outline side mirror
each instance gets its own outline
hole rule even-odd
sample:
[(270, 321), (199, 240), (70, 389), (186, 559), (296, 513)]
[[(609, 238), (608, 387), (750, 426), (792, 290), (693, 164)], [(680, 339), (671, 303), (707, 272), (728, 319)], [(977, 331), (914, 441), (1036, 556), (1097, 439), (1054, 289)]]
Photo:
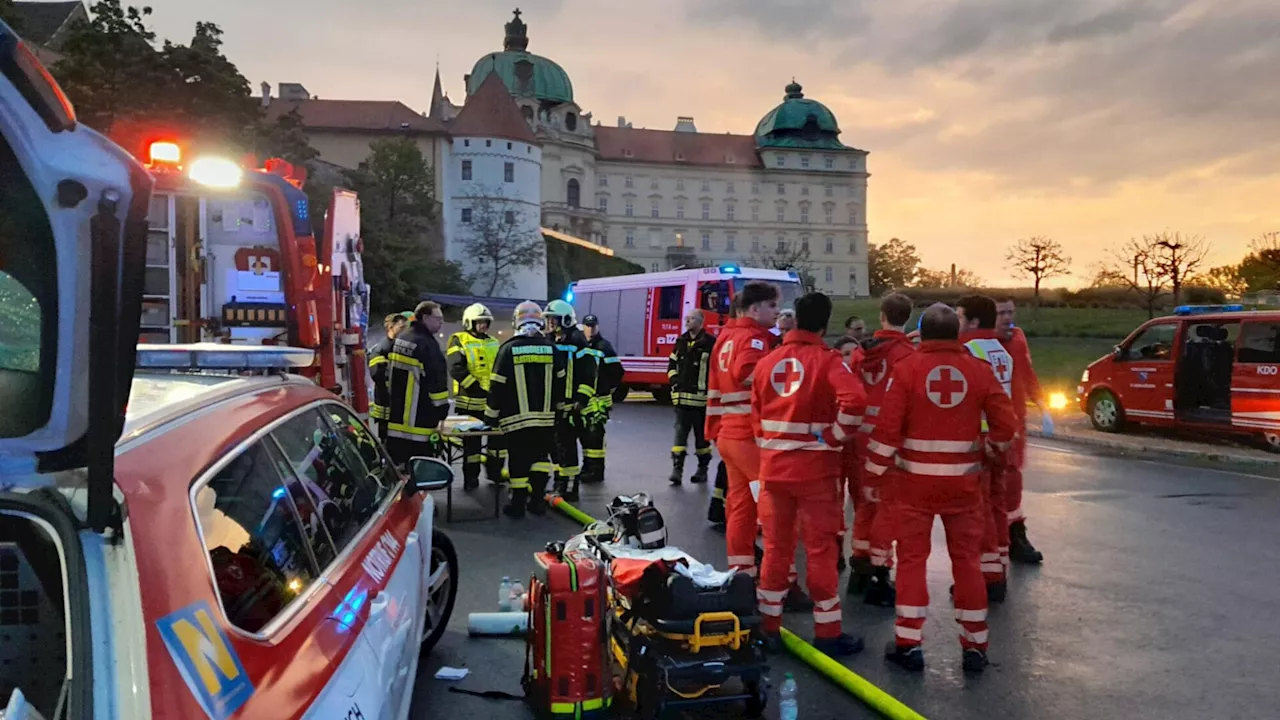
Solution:
[(454, 477), (452, 468), (440, 459), (429, 457), (421, 456), (411, 458), (409, 464), (412, 485), (416, 492), (428, 492), (443, 489), (452, 484)]
[(1123, 349), (1120, 345), (1113, 346), (1113, 356), (1117, 359), (1123, 359), (1125, 355), (1125, 351)]

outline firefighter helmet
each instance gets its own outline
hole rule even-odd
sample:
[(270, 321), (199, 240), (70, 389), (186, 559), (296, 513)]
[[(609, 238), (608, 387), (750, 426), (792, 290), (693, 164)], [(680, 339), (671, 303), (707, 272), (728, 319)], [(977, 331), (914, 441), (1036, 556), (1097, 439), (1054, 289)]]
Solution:
[(513, 327), (518, 330), (528, 325), (535, 325), (541, 328), (544, 326), (544, 319), (542, 309), (536, 302), (530, 301), (525, 301), (518, 304), (515, 309), (513, 315)]
[(551, 318), (559, 318), (555, 322), (555, 327), (559, 328), (563, 327), (565, 328), (576, 325), (576, 318), (574, 308), (568, 303), (562, 300), (554, 300), (548, 303), (544, 312), (544, 317)]
[(480, 321), (487, 321), (492, 325), (493, 318), (492, 314), (487, 307), (482, 304), (476, 303), (467, 307), (464, 311), (462, 318), (462, 324), (464, 329), (468, 331), (474, 330), (476, 323)]

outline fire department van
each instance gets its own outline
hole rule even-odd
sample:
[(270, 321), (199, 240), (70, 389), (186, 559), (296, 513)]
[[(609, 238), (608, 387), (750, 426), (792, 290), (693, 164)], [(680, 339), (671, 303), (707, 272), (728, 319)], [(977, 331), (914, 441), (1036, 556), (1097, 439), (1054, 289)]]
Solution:
[(1128, 423), (1262, 436), (1269, 450), (1280, 451), (1280, 311), (1245, 312), (1242, 305), (1221, 306), (1179, 306), (1172, 316), (1157, 318), (1144, 323), (1114, 349), (1113, 353), (1092, 363), (1084, 372), (1077, 390), (1078, 404), (1099, 431), (1118, 432)]
[(777, 284), (781, 291), (780, 308), (790, 308), (805, 291), (802, 281), (795, 271), (746, 268), (726, 264), (721, 266), (580, 280), (570, 285), (564, 299), (574, 305), (578, 319), (592, 313), (599, 318), (601, 332), (614, 346), (624, 365), (623, 383), (614, 396), (620, 402), (630, 389), (649, 390), (660, 403), (670, 403), (670, 389), (667, 374), (668, 359), (678, 338), (684, 332), (683, 319), (694, 309), (703, 309), (708, 333), (716, 334), (729, 318), (730, 301), (751, 280), (763, 280)]

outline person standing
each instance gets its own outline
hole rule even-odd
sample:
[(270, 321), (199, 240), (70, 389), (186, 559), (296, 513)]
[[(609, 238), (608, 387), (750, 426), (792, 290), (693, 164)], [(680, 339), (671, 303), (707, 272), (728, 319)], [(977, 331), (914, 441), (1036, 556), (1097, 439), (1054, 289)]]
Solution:
[(845, 320), (844, 327), (844, 334), (842, 339), (850, 339), (862, 345), (868, 339), (866, 329), (866, 322), (859, 317), (855, 316), (850, 316)]
[[(1022, 330), (1014, 324), (1016, 309), (1014, 300), (1010, 295), (998, 300), (996, 329), (999, 340), (1014, 359), (1014, 407), (1020, 422), (1025, 426), (1028, 400), (1036, 404), (1041, 412), (1043, 432), (1052, 436), (1053, 420), (1032, 362), (1028, 342)], [(1022, 507), (1023, 479), (1022, 467), (1025, 463), (1026, 437), (1023, 432), (1011, 451), (1004, 475), (1005, 501), (1009, 527), (1009, 556), (1011, 561), (1026, 564), (1041, 564), (1044, 555), (1037, 550), (1027, 537), (1025, 512)]]
[(558, 399), (564, 397), (563, 384), (568, 374), (563, 354), (557, 351), (554, 340), (544, 335), (544, 320), (542, 310), (536, 302), (526, 301), (518, 305), (513, 314), (514, 335), (501, 345), (496, 357), (484, 414), (486, 421), (502, 430), (509, 454), (510, 499), (503, 513), (514, 519), (524, 518), (526, 511), (538, 516), (546, 513), (545, 493), (552, 467), (549, 454), (555, 440)]
[(436, 338), (443, 324), (442, 310), (436, 302), (424, 301), (415, 308), (413, 321), (396, 337), (388, 359), (389, 409), (387, 450), (393, 460), (403, 468), (414, 455), (439, 455), (441, 442), (439, 427), (449, 414), (448, 374), (445, 357)]
[(786, 334), (782, 345), (757, 363), (751, 382), (752, 425), (760, 455), (760, 512), (764, 528), (764, 556), (758, 595), (763, 629), (768, 645), (778, 646), (784, 603), (790, 587), (789, 566), (796, 551), (798, 531), (804, 538), (809, 588), (813, 599), (814, 647), (830, 656), (849, 656), (863, 648), (862, 639), (843, 632), (834, 539), (840, 530), (843, 505), (839, 501), (842, 464), (840, 445), (853, 441), (867, 401), (862, 385), (838, 355), (825, 345), (824, 338), (833, 306), (828, 296), (811, 292), (796, 301), (796, 327)]
[[(463, 330), (452, 335), (448, 342), (447, 357), (452, 380), (455, 408), (459, 413), (483, 420), (490, 386), (490, 380), (499, 347), (499, 342), (488, 334), (493, 320), (492, 314), (484, 305), (477, 303), (469, 306), (464, 310), (462, 321)], [(481, 465), (485, 466), (487, 476), (491, 482), (500, 482), (503, 462), (498, 449), (499, 442), (494, 435), (489, 440), (487, 457), (480, 437), (467, 437), (463, 439), (463, 468), (464, 490), (478, 488)]]
[(586, 338), (578, 328), (574, 308), (564, 300), (552, 300), (543, 312), (546, 325), (545, 334), (552, 338), (558, 351), (562, 354), (567, 373), (558, 409), (553, 457), (556, 473), (555, 489), (562, 497), (571, 502), (578, 499), (581, 468), (579, 462), (579, 446), (583, 424), (582, 414), (595, 395), (597, 360), (589, 349)]
[(597, 363), (595, 394), (588, 404), (583, 416), (582, 442), (583, 448), (582, 483), (604, 483), (607, 447), (606, 442), (606, 428), (614, 401), (614, 392), (621, 384), (623, 373), (621, 361), (612, 345), (600, 332), (597, 315), (590, 314), (583, 318), (583, 331), (588, 343), (588, 349), (595, 355)]
[[(742, 311), (740, 305), (741, 293), (731, 299), (729, 307), (729, 319), (724, 322), (713, 346), (712, 356), (713, 358), (712, 369), (708, 377), (707, 406), (707, 416), (704, 428), (705, 436), (710, 443), (717, 444), (721, 418), (721, 390), (716, 387), (717, 377), (714, 358), (718, 358), (721, 347), (721, 340), (729, 330), (741, 327)], [(722, 452), (717, 468), (712, 495), (708, 508), (707, 519), (714, 527), (723, 528), (726, 524), (726, 498), (729, 485), (727, 464)]]
[(370, 407), (370, 419), (374, 421), (377, 438), (385, 445), (387, 438), (387, 422), (390, 412), (388, 377), (389, 362), (388, 357), (393, 347), (395, 338), (407, 325), (414, 313), (408, 311), (386, 315), (384, 319), (385, 336), (368, 351), (368, 365), (373, 393), (373, 400)]
[(667, 374), (671, 385), (673, 404), (675, 408), (675, 439), (671, 450), (672, 466), (671, 485), (682, 485), (688, 435), (693, 432), (698, 468), (691, 479), (692, 484), (706, 483), (712, 454), (711, 444), (705, 437), (708, 380), (710, 368), (710, 357), (715, 345), (715, 338), (705, 331), (703, 311), (694, 309), (685, 318), (686, 331), (679, 337), (669, 358)]
[(788, 332), (796, 327), (796, 322), (795, 311), (791, 309), (785, 309), (780, 311), (777, 318), (775, 327), (770, 332), (775, 336), (774, 347), (781, 343), (782, 340)]
[(980, 672), (987, 666), (988, 628), (986, 622), (988, 607), (980, 561), (984, 533), (989, 517), (983, 502), (983, 457), (1006, 453), (1017, 429), (1011, 402), (987, 364), (972, 356), (959, 342), (960, 323), (953, 309), (938, 303), (925, 311), (920, 328), (921, 345), (917, 351), (898, 360), (886, 384), (875, 429), (870, 436), (865, 472), (882, 478), (896, 465), (892, 493), (898, 552), (895, 639), (886, 646), (886, 660), (912, 671), (922, 670), (925, 663), (921, 647), (929, 603), (926, 572), (935, 517), (941, 517), (953, 571), (955, 616), (960, 625), (963, 671)]

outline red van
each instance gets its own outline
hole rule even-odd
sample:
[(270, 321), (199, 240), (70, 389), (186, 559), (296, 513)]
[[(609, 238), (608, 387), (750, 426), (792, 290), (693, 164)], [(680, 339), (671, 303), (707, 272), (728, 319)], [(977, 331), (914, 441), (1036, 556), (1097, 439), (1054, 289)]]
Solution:
[(1245, 312), (1242, 305), (1221, 306), (1179, 306), (1173, 316), (1152, 319), (1142, 325), (1116, 347), (1113, 353), (1092, 363), (1084, 372), (1076, 392), (1079, 405), (1099, 431), (1117, 432), (1129, 423), (1261, 436), (1269, 450), (1280, 453), (1280, 311)]

